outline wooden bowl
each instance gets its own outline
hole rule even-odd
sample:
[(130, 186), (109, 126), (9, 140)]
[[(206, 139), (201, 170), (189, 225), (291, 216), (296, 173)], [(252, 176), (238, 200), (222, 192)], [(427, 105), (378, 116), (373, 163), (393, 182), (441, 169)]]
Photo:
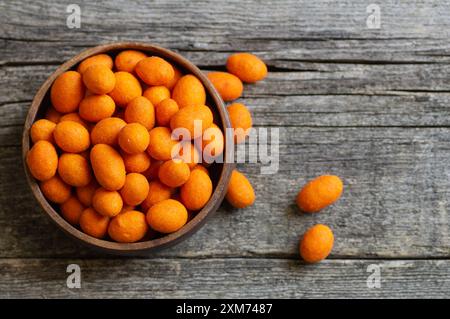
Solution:
[[(107, 53), (113, 56), (124, 49), (133, 49), (143, 51), (150, 55), (155, 55), (164, 58), (178, 67), (184, 73), (190, 73), (196, 76), (204, 85), (208, 98), (209, 105), (215, 114), (217, 119), (224, 132), (226, 128), (232, 127), (223, 101), (206, 76), (191, 62), (174, 52), (164, 48), (149, 44), (133, 42), (119, 42), (95, 47), (85, 50), (60, 66), (44, 83), (40, 88), (34, 98), (26, 118), (22, 140), (22, 154), (27, 180), (35, 197), (50, 219), (60, 227), (66, 234), (84, 244), (103, 252), (124, 255), (145, 255), (156, 250), (167, 247), (182, 241), (199, 229), (205, 222), (208, 216), (215, 212), (220, 205), (225, 195), (228, 183), (234, 166), (231, 159), (232, 154), (225, 144), (224, 157), (224, 164), (215, 163), (210, 170), (214, 186), (213, 194), (204, 208), (191, 220), (186, 225), (176, 232), (155, 239), (133, 243), (120, 243), (94, 238), (84, 233), (64, 220), (59, 213), (55, 210), (56, 206), (48, 202), (41, 191), (37, 182), (30, 173), (26, 163), (26, 155), (30, 148), (30, 140), (29, 131), (31, 126), (38, 118), (42, 117), (46, 109), (51, 105), (49, 97), (50, 88), (55, 79), (62, 73), (71, 69), (75, 69), (78, 63), (91, 56), (102, 53)], [(224, 134), (225, 140), (229, 138)]]

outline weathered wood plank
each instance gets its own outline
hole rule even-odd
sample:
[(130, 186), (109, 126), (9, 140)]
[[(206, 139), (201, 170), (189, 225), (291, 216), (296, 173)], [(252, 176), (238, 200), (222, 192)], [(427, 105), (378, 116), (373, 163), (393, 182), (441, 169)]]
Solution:
[[(360, 298), (448, 298), (450, 289), (450, 262), (446, 260), (430, 260), (386, 261), (372, 260), (358, 261), (328, 260), (316, 265), (306, 265), (296, 260), (274, 259), (218, 259), (186, 259), (117, 259), (113, 260), (45, 259), (20, 259), (0, 260), (0, 297), (6, 298), (164, 298), (169, 296), (173, 298)], [(66, 285), (66, 267), (72, 263), (77, 263), (81, 268), (81, 289), (69, 289)], [(368, 265), (380, 267), (381, 288), (368, 288), (367, 281), (373, 270), (368, 272)]]
[[(314, 64), (325, 72), (310, 71), (300, 72), (271, 72), (265, 80), (253, 85), (246, 85), (243, 97), (256, 97), (302, 95), (331, 95), (335, 94), (346, 95), (352, 94), (363, 95), (370, 95), (403, 94), (411, 91), (440, 92), (449, 92), (450, 78), (446, 75), (450, 74), (450, 65), (439, 65), (435, 64), (429, 65), (422, 64), (388, 65), (326, 64)], [(49, 75), (55, 70), (56, 66), (31, 65), (32, 66), (8, 66), (0, 68), (0, 104), (31, 100), (38, 89)]]
[[(448, 164), (450, 128), (333, 128), (287, 127), (281, 129), (280, 146), (280, 168), (276, 175), (260, 175), (260, 165), (246, 164), (242, 168), (249, 176), (256, 189), (257, 201), (253, 207), (243, 210), (234, 210), (225, 204), (202, 230), (190, 239), (176, 247), (159, 253), (160, 256), (181, 256), (185, 257), (206, 256), (296, 256), (298, 237), (313, 223), (325, 223), (332, 227), (336, 236), (336, 244), (332, 254), (336, 258), (377, 257), (381, 258), (450, 257), (449, 215), (450, 171)], [(0, 257), (41, 257), (95, 255), (95, 253), (78, 247), (54, 228), (42, 214), (25, 183), (17, 147), (1, 148), (0, 205), (0, 224), (3, 231), (0, 235)], [(309, 178), (325, 173), (334, 173), (343, 177), (346, 186), (343, 198), (335, 205), (322, 213), (311, 215), (299, 214), (294, 202), (297, 191)]]
[(99, 1), (93, 2), (79, 1), (82, 12), (82, 29), (68, 29), (65, 24), (67, 15), (66, 8), (70, 0), (51, 3), (41, 0), (28, 1), (26, 4), (19, 0), (1, 2), (1, 12), (3, 38), (11, 38), (26, 41), (67, 41), (68, 37), (73, 41), (86, 41), (86, 34), (89, 34), (89, 40), (96, 43), (102, 40), (129, 38), (139, 40), (167, 41), (167, 32), (177, 33), (169, 39), (175, 44), (188, 43), (194, 48), (204, 49), (206, 42), (215, 41), (219, 45), (231, 47), (230, 39), (237, 37), (248, 39), (279, 39), (283, 40), (336, 38), (340, 39), (365, 38), (385, 39), (408, 38), (447, 38), (450, 22), (446, 14), (450, 8), (449, 2), (428, 0), (410, 2), (380, 1), (382, 28), (373, 30), (368, 29), (366, 23), (368, 15), (366, 8), (371, 3), (363, 2), (322, 0), (313, 2), (305, 0), (269, 1), (242, 1), (236, 0), (219, 3), (212, 1), (192, 2), (186, 1), (181, 6), (177, 0), (153, 1)]
[[(154, 43), (175, 50), (201, 67), (218, 67), (223, 65), (228, 55), (236, 51), (250, 51), (262, 57), (272, 70), (289, 71), (298, 71), (315, 70), (314, 66), (310, 66), (306, 63), (340, 63), (381, 64), (401, 64), (422, 63), (426, 64), (445, 63), (450, 62), (448, 38), (440, 39), (425, 38), (417, 39), (344, 39), (329, 39), (325, 37), (320, 40), (297, 39), (294, 35), (291, 39), (287, 38), (280, 32), (279, 38), (268, 39), (263, 37), (255, 38), (242, 38), (234, 37), (228, 41), (221, 43), (203, 36), (203, 48), (192, 48), (192, 43), (195, 39), (184, 40), (179, 38), (176, 32), (164, 32), (164, 39), (141, 39), (141, 30), (129, 30), (130, 37), (121, 39), (129, 41), (134, 40)], [(34, 42), (23, 51), (23, 41), (11, 39), (0, 40), (2, 44), (0, 60), (0, 65), (18, 65), (43, 64), (58, 65), (74, 56), (86, 48), (104, 43), (118, 41), (114, 36), (97, 42), (90, 40), (92, 33), (86, 33), (82, 39), (73, 41), (63, 40)], [(64, 28), (58, 28), (53, 32), (64, 32)], [(137, 32), (137, 37), (130, 36)], [(272, 26), (277, 29), (277, 23)]]
[(416, 127), (425, 126), (448, 126), (450, 122), (450, 93), (406, 93), (398, 95), (379, 95), (375, 96), (353, 95), (287, 96), (248, 97), (241, 100), (250, 108), (255, 124), (261, 126), (327, 126), (331, 127), (350, 126), (412, 126)]

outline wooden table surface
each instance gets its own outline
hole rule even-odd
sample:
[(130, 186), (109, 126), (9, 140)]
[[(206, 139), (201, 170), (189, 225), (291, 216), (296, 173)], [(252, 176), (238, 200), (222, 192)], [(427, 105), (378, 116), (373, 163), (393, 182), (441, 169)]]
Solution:
[[(2, 1), (0, 6), (0, 297), (146, 297), (283, 297), (450, 297), (450, 163), (450, 4), (443, 0), (415, 1), (376, 1), (381, 10), (381, 29), (368, 29), (366, 8), (372, 1), (295, 0), (249, 1), (77, 1), (81, 8), (81, 29), (68, 29), (66, 7), (75, 1)], [(238, 51), (251, 51), (267, 61), (270, 72), (267, 79), (255, 85), (246, 85), (241, 101), (251, 109), (255, 127), (280, 127), (280, 169), (276, 175), (261, 175), (257, 164), (239, 166), (249, 177), (257, 193), (256, 205), (242, 210), (235, 210), (224, 204), (201, 230), (183, 243), (145, 258), (121, 258), (102, 255), (80, 246), (64, 235), (44, 215), (25, 182), (20, 153), (20, 139), (25, 116), (33, 96), (46, 78), (62, 63), (85, 48), (115, 41), (141, 41), (158, 44), (177, 51), (205, 70), (222, 70), (228, 54)], [(323, 173), (333, 173), (343, 177), (345, 192), (337, 204), (318, 214), (310, 215), (300, 214), (294, 203), (295, 196), (305, 181)], [(316, 265), (306, 265), (299, 260), (297, 249), (299, 236), (314, 223), (327, 223), (335, 232), (335, 246), (328, 260)], [(66, 266), (73, 263), (81, 267), (82, 289), (69, 289), (66, 285)], [(369, 285), (375, 268), (380, 270), (380, 288)]]

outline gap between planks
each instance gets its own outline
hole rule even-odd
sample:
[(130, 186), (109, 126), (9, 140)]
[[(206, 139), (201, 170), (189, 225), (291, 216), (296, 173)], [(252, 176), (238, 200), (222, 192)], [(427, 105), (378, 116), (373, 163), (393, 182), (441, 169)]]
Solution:
[[(65, 260), (80, 259), (88, 261), (102, 260), (106, 260), (110, 261), (115, 260), (259, 260), (257, 261), (265, 260), (294, 261), (298, 260), (300, 264), (305, 264), (298, 255), (286, 256), (267, 255), (253, 256), (226, 255), (196, 256), (188, 257), (190, 256), (127, 256), (107, 255), (91, 256), (62, 256), (40, 257), (15, 256), (13, 257), (0, 257), (0, 261), (17, 260)], [(435, 257), (431, 256), (425, 257), (416, 256), (406, 257), (382, 257), (378, 258), (374, 257), (348, 257), (348, 258), (340, 256), (334, 257), (328, 256), (325, 260), (336, 262), (357, 261), (363, 262), (376, 261), (376, 262), (383, 261), (389, 262), (394, 261), (450, 261), (450, 255), (447, 257)]]

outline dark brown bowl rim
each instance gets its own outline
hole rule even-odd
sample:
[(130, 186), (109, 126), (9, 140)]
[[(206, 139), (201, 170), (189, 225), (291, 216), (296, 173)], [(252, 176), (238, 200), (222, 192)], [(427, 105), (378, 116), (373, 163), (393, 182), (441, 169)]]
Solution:
[(84, 244), (104, 252), (123, 255), (146, 254), (175, 244), (185, 239), (203, 226), (209, 216), (218, 209), (225, 195), (230, 177), (235, 165), (231, 159), (232, 153), (226, 142), (229, 137), (225, 133), (225, 154), (219, 179), (210, 199), (204, 208), (197, 213), (195, 217), (178, 231), (156, 239), (134, 243), (120, 243), (94, 238), (82, 232), (64, 220), (60, 214), (53, 209), (42, 193), (36, 180), (32, 177), (26, 164), (26, 155), (30, 147), (29, 129), (35, 120), (44, 98), (57, 76), (73, 67), (86, 58), (98, 54), (116, 50), (135, 49), (154, 54), (174, 62), (197, 77), (205, 87), (206, 92), (212, 99), (219, 114), (224, 132), (231, 127), (230, 121), (223, 101), (205, 74), (197, 67), (185, 58), (173, 51), (151, 44), (139, 42), (118, 42), (98, 46), (86, 49), (60, 66), (50, 75), (37, 92), (32, 102), (25, 121), (22, 139), (22, 156), (26, 177), (33, 194), (49, 218), (60, 227), (66, 234)]

